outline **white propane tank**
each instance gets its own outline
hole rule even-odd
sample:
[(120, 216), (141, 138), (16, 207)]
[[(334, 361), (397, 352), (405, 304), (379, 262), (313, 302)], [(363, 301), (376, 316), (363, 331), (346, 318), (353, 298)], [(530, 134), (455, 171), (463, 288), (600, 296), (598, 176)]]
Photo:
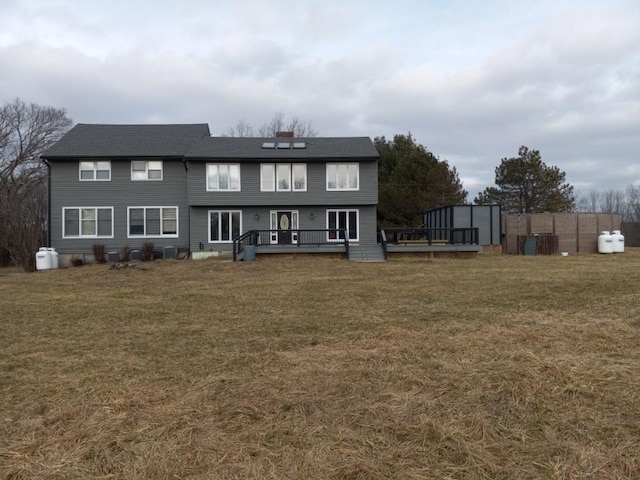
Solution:
[(602, 254), (614, 253), (613, 238), (609, 231), (602, 231), (598, 238), (598, 252)]
[(613, 230), (612, 232), (613, 248), (614, 253), (623, 253), (624, 251), (624, 235), (622, 235), (620, 230)]
[(51, 254), (46, 247), (41, 247), (36, 254), (36, 270), (47, 270), (52, 268), (52, 260)]
[(59, 267), (59, 261), (58, 252), (56, 252), (55, 248), (49, 248), (47, 249), (51, 256), (51, 268), (54, 269), (58, 269)]

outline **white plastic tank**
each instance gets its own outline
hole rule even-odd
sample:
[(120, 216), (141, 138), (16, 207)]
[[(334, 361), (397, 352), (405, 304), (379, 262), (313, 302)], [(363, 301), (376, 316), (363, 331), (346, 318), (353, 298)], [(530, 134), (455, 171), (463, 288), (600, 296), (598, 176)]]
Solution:
[(41, 247), (36, 254), (36, 270), (47, 270), (52, 268), (52, 256), (47, 247)]
[(624, 234), (623, 236), (620, 230), (613, 230), (612, 232), (613, 248), (614, 253), (623, 253), (624, 251)]
[(51, 268), (54, 269), (58, 269), (59, 265), (59, 261), (58, 252), (56, 252), (55, 248), (49, 248), (47, 249), (51, 256)]
[(602, 254), (614, 253), (613, 238), (609, 231), (602, 231), (598, 238), (598, 252)]

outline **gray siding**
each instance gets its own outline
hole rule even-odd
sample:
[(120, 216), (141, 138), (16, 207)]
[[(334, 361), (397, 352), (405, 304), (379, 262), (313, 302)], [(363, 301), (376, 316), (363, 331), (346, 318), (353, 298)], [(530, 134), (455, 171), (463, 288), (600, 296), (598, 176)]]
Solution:
[[(207, 192), (206, 187), (206, 162), (200, 161), (188, 161), (188, 181), (189, 203), (193, 206), (204, 206), (208, 205), (227, 206), (277, 205), (287, 206), (316, 205), (377, 205), (377, 161), (360, 162), (359, 172), (360, 178), (360, 191), (335, 192), (326, 190), (326, 162), (307, 162), (307, 192), (260, 192), (260, 162), (239, 162), (229, 161), (228, 163), (240, 163), (241, 192)], [(331, 160), (332, 164), (341, 160)], [(293, 163), (305, 163), (300, 160)], [(226, 163), (219, 161), (209, 163)], [(354, 162), (348, 159), (343, 162)]]
[(270, 211), (275, 210), (297, 210), (299, 214), (299, 229), (327, 229), (327, 209), (357, 209), (359, 213), (359, 243), (373, 244), (377, 242), (376, 219), (376, 205), (354, 205), (320, 206), (282, 206), (274, 205), (265, 207), (223, 206), (191, 207), (190, 217), (191, 223), (191, 242), (190, 247), (192, 252), (203, 251), (231, 252), (232, 248), (232, 243), (208, 243), (208, 211), (213, 210), (242, 210), (242, 233), (252, 230), (270, 230)]
[[(141, 248), (143, 243), (152, 242), (157, 249), (170, 245), (193, 251), (231, 251), (231, 244), (208, 243), (208, 210), (242, 210), (242, 232), (254, 229), (270, 229), (270, 210), (299, 210), (300, 229), (327, 229), (326, 209), (359, 209), (359, 234), (361, 243), (376, 243), (377, 161), (360, 162), (360, 190), (353, 192), (326, 192), (326, 164), (322, 162), (307, 162), (307, 192), (260, 192), (260, 162), (241, 162), (241, 192), (206, 192), (205, 162), (188, 162), (188, 174), (181, 160), (163, 160), (163, 181), (131, 181), (131, 161), (119, 159), (111, 161), (111, 181), (79, 181), (79, 160), (51, 160), (51, 245), (62, 254), (91, 254), (93, 245), (102, 244), (109, 250), (120, 251), (124, 248)], [(62, 207), (114, 207), (114, 238), (62, 239)], [(127, 238), (127, 208), (132, 206), (148, 207), (163, 206), (177, 206), (179, 214), (179, 238)]]
[[(163, 181), (131, 181), (131, 163), (127, 160), (112, 160), (111, 165), (111, 181), (79, 181), (79, 160), (56, 160), (51, 162), (51, 245), (61, 253), (90, 254), (94, 244), (105, 245), (106, 249), (120, 251), (125, 247), (140, 248), (144, 242), (152, 242), (157, 249), (170, 245), (188, 249), (189, 227), (189, 213), (186, 188), (186, 174), (182, 160), (163, 160)], [(127, 238), (127, 210), (128, 206), (177, 206), (179, 218), (178, 232), (180, 238)], [(62, 207), (102, 207), (114, 207), (114, 238), (62, 239)]]

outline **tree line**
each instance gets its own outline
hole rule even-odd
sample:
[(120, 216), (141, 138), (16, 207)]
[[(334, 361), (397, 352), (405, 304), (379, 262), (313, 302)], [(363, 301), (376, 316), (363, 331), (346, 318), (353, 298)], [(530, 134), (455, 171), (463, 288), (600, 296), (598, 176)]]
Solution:
[[(28, 271), (35, 271), (35, 252), (47, 242), (47, 167), (40, 160), (40, 155), (62, 137), (73, 123), (64, 109), (32, 104), (17, 99), (0, 107), (0, 264), (11, 262)], [(380, 156), (378, 167), (378, 223), (380, 227), (416, 227), (421, 225), (424, 212), (444, 206), (467, 203), (468, 192), (463, 188), (457, 170), (418, 142), (409, 134), (396, 134), (392, 139), (377, 136), (373, 142)], [(540, 151), (521, 145), (516, 156), (503, 158), (495, 170), (495, 186), (487, 188), (473, 199), (475, 204), (500, 204), (505, 212), (530, 213), (583, 211), (617, 213), (640, 235), (640, 186), (630, 185), (625, 191), (611, 190), (600, 192), (593, 190), (576, 200), (573, 186), (566, 182), (566, 173), (543, 162)], [(311, 122), (295, 117), (288, 121), (282, 112), (276, 112), (271, 120), (256, 129), (242, 119), (227, 130), (226, 136), (241, 137), (274, 137), (277, 132), (289, 131), (296, 137), (314, 137), (318, 134)]]
[(35, 271), (35, 253), (40, 246), (46, 245), (47, 225), (47, 168), (40, 160), (40, 155), (60, 139), (67, 131), (72, 123), (64, 109), (45, 107), (17, 99), (0, 107), (0, 260), (20, 266), (27, 271)]

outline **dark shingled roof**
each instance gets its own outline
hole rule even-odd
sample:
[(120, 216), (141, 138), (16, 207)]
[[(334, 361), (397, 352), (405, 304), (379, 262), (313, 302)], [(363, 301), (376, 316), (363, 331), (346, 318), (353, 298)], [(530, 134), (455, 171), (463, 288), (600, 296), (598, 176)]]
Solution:
[(172, 124), (138, 125), (77, 124), (57, 143), (41, 155), (45, 159), (77, 157), (130, 157), (139, 156), (156, 157), (177, 156), (182, 157), (192, 146), (196, 140), (210, 136), (208, 124)]
[[(319, 160), (329, 158), (355, 158), (363, 160), (376, 160), (379, 155), (371, 139), (367, 137), (287, 138), (260, 138), (238, 137), (211, 137), (198, 139), (186, 154), (186, 158), (193, 159), (292, 159)], [(276, 143), (281, 142), (289, 143), (291, 147), (296, 143), (304, 143), (306, 148), (291, 148), (282, 149), (276, 148), (262, 148), (264, 142)]]

